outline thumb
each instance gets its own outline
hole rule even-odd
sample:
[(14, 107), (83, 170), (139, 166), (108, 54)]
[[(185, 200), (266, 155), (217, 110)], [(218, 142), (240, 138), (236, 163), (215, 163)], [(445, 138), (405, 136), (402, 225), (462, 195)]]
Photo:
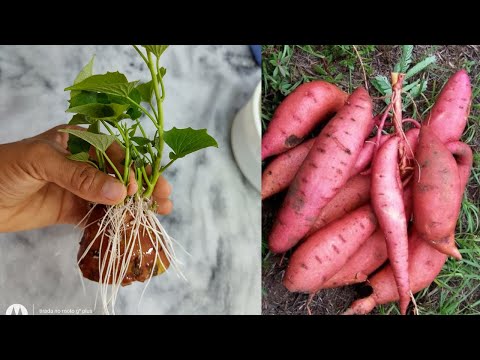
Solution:
[(119, 180), (96, 169), (90, 165), (83, 163), (67, 159), (62, 153), (54, 151), (55, 155), (51, 156), (44, 164), (44, 168), (45, 180), (52, 182), (80, 197), (88, 201), (109, 205), (119, 204), (127, 195), (127, 189)]

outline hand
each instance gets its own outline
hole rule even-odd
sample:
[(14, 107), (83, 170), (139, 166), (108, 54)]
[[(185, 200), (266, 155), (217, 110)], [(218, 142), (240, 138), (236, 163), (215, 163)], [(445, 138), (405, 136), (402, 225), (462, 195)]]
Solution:
[[(27, 230), (62, 223), (76, 224), (87, 214), (89, 201), (113, 206), (122, 201), (127, 195), (133, 195), (138, 187), (132, 170), (128, 189), (117, 179), (102, 172), (87, 164), (66, 159), (68, 134), (57, 131), (62, 128), (81, 128), (76, 126), (61, 125), (34, 137), (12, 143), (0, 145), (0, 232)], [(173, 206), (168, 197), (171, 192), (171, 185), (161, 176), (152, 195), (157, 204), (157, 212), (164, 215), (170, 213)], [(123, 158), (123, 152), (119, 145), (114, 142), (106, 152), (117, 166)]]

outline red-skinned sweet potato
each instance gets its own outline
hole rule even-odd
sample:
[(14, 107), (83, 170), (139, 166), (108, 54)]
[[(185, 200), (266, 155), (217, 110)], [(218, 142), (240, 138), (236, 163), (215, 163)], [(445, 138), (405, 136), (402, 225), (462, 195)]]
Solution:
[(299, 86), (283, 100), (276, 110), (262, 139), (261, 156), (263, 161), (267, 157), (281, 153), (299, 144), (306, 135), (312, 131), (317, 124), (333, 115), (344, 105), (348, 95), (336, 86), (327, 82), (318, 80), (303, 84)]
[(335, 221), (306, 239), (295, 251), (289, 260), (289, 264), (284, 276), (283, 283), (288, 290), (294, 292), (301, 292), (314, 293), (318, 291), (326, 281), (332, 277), (373, 233), (375, 231), (377, 224), (373, 211), (370, 205), (365, 205), (339, 220)]
[[(333, 276), (333, 277), (323, 284), (322, 288), (329, 288), (349, 285), (365, 281), (369, 275), (381, 266), (388, 258), (385, 238), (382, 230), (378, 228), (373, 234), (345, 264), (340, 271)], [(403, 196), (405, 207), (406, 218), (409, 218), (412, 211), (412, 186), (408, 185), (405, 189)]]
[(430, 112), (425, 116), (422, 124), (429, 126), (443, 143), (459, 140), (465, 128), (470, 110), (472, 93), (469, 76), (465, 70), (460, 70), (451, 77), (447, 82), (437, 98), (435, 103)]
[(439, 251), (460, 260), (461, 256), (455, 245), (453, 235), (460, 210), (461, 198), (460, 178), (457, 165), (453, 155), (429, 127), (423, 126), (420, 132), (419, 141), (416, 151), (416, 158), (419, 164), (415, 169), (413, 185), (413, 208), (414, 226), (419, 236), (429, 243)]
[[(263, 200), (271, 196), (288, 188), (301, 166), (313, 144), (316, 139), (311, 139), (277, 156), (265, 169), (262, 175), (262, 184), (261, 195)], [(366, 140), (355, 164), (351, 170), (350, 176), (354, 176), (365, 170), (372, 160), (375, 146), (374, 137)], [(385, 135), (381, 137), (380, 145), (388, 139), (391, 135)]]
[(377, 229), (365, 242), (358, 250), (336, 274), (322, 285), (322, 289), (331, 288), (349, 285), (366, 281), (369, 275), (384, 263), (388, 259), (385, 239), (381, 229)]
[(400, 138), (396, 136), (388, 140), (380, 147), (373, 160), (372, 173), (371, 202), (378, 220), (380, 226), (385, 236), (387, 246), (388, 256), (391, 263), (400, 295), (400, 305), (401, 313), (405, 315), (410, 299), (410, 290), (408, 268), (408, 237), (406, 217), (403, 198), (403, 191), (398, 164), (398, 157)]
[(333, 221), (341, 218), (353, 210), (367, 203), (370, 198), (370, 187), (371, 183), (369, 175), (360, 175), (360, 174), (349, 179), (345, 185), (340, 190), (332, 199), (321, 211), (314, 224), (306, 236), (309, 236)]
[[(446, 255), (439, 252), (424, 241), (414, 232), (409, 238), (409, 274), (411, 290), (415, 293), (429, 286), (438, 274), (447, 259)], [(373, 290), (372, 294), (368, 297), (356, 300), (344, 314), (346, 315), (361, 314), (366, 314), (372, 311), (375, 306), (399, 300), (399, 296), (392, 268), (389, 264), (369, 279), (369, 283)]]
[(321, 210), (345, 184), (362, 148), (364, 140), (373, 128), (372, 113), (372, 101), (364, 88), (357, 88), (350, 97), (346, 104), (326, 126), (318, 137), (292, 183), (269, 236), (269, 244), (271, 251), (278, 253), (286, 251), (295, 245), (311, 228)]

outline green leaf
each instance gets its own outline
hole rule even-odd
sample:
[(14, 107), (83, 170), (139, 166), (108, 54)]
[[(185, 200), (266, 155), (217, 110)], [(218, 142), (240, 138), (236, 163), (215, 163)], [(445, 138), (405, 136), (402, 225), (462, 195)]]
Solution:
[(71, 125), (75, 125), (90, 124), (90, 121), (85, 115), (81, 114), (75, 114), (69, 122), (68, 124)]
[(66, 88), (65, 90), (80, 90), (100, 92), (113, 95), (124, 97), (128, 97), (130, 93), (133, 89), (138, 81), (128, 82), (127, 78), (122, 74), (118, 72), (107, 72), (106, 74), (98, 75), (93, 75), (78, 83)]
[(129, 137), (131, 138), (135, 136), (136, 130), (138, 126), (138, 123), (135, 123), (130, 129), (128, 133)]
[(411, 64), (414, 45), (402, 45), (402, 52), (401, 57), (399, 61), (395, 66), (394, 68), (394, 72), (401, 73), (405, 73), (408, 69), (409, 65)]
[(79, 153), (67, 156), (67, 158), (74, 161), (83, 162), (87, 163), (93, 166), (98, 169), (98, 166), (94, 162), (89, 160), (89, 156), (88, 152), (83, 152)]
[(407, 92), (411, 89), (418, 85), (420, 81), (421, 80), (418, 80), (414, 81), (414, 82), (402, 87), (402, 92)]
[(150, 82), (139, 84), (136, 88), (140, 94), (141, 96), (141, 101), (149, 103), (151, 101), (153, 94), (154, 89), (153, 88), (152, 81), (148, 81)]
[(131, 137), (131, 139), (130, 140), (134, 142), (138, 145), (139, 145), (143, 146), (148, 144), (150, 141), (147, 139), (143, 137)]
[(406, 74), (404, 80), (406, 80), (420, 72), (430, 65), (436, 62), (436, 58), (434, 54), (431, 56), (426, 58), (411, 68)]
[(110, 135), (102, 134), (96, 134), (85, 131), (80, 130), (68, 129), (61, 129), (57, 131), (68, 133), (75, 136), (87, 142), (99, 150), (105, 152), (110, 145), (115, 141), (115, 137)]
[(142, 45), (146, 50), (152, 52), (157, 58), (161, 56), (163, 53), (168, 47), (168, 45)]
[(96, 119), (95, 119), (88, 128), (87, 131), (92, 133), (99, 134), (100, 134), (100, 122)]
[(391, 85), (387, 78), (383, 75), (378, 75), (373, 80), (372, 78), (371, 83), (382, 95), (386, 95), (387, 93), (391, 93), (392, 89), (391, 90)]
[(106, 120), (107, 121), (111, 120), (115, 120), (126, 111), (129, 107), (129, 105), (113, 104), (103, 104), (94, 103), (90, 104), (87, 104), (67, 109), (67, 112), (73, 113), (82, 114), (90, 118)]
[(140, 154), (145, 155), (147, 153), (148, 149), (147, 150), (146, 146), (135, 146), (135, 147)]
[(107, 94), (103, 93), (99, 93), (87, 91), (80, 91), (77, 95), (73, 97), (69, 100), (70, 104), (69, 108), (71, 108), (82, 105), (94, 103), (107, 104), (111, 103), (111, 102)]
[[(93, 75), (93, 67), (95, 56), (96, 55), (93, 55), (89, 62), (85, 65), (77, 76), (74, 81), (74, 85), (80, 82)], [(76, 91), (71, 91), (70, 97), (72, 98), (73, 97), (77, 95), (79, 93)]]
[(206, 129), (195, 130), (191, 128), (179, 129), (175, 127), (170, 130), (164, 132), (164, 142), (174, 151), (169, 154), (170, 159), (173, 160), (177, 159), (204, 148), (211, 147), (218, 147), (216, 140), (208, 134)]
[(168, 70), (164, 67), (162, 67), (159, 69), (160, 75), (162, 78), (166, 75), (167, 71)]
[(88, 152), (90, 148), (90, 144), (82, 139), (78, 137), (71, 134), (70, 133), (69, 138), (67, 144), (69, 150), (71, 154), (75, 154), (83, 152)]
[[(133, 120), (137, 119), (141, 117), (143, 113), (142, 112), (138, 106), (131, 104), (127, 112), (127, 113), (132, 120)], [(140, 104), (141, 102), (141, 94), (137, 88), (134, 88), (130, 94), (129, 98), (135, 102), (135, 103)]]
[(89, 153), (87, 152), (81, 152), (79, 153), (78, 153), (67, 156), (68, 159), (76, 161), (85, 162), (89, 160)]

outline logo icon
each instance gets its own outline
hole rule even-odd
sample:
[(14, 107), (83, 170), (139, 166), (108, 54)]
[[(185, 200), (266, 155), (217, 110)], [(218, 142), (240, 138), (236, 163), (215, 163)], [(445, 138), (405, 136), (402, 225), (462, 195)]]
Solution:
[(9, 306), (6, 311), (6, 315), (28, 315), (28, 312), (26, 308), (21, 304), (13, 304)]

